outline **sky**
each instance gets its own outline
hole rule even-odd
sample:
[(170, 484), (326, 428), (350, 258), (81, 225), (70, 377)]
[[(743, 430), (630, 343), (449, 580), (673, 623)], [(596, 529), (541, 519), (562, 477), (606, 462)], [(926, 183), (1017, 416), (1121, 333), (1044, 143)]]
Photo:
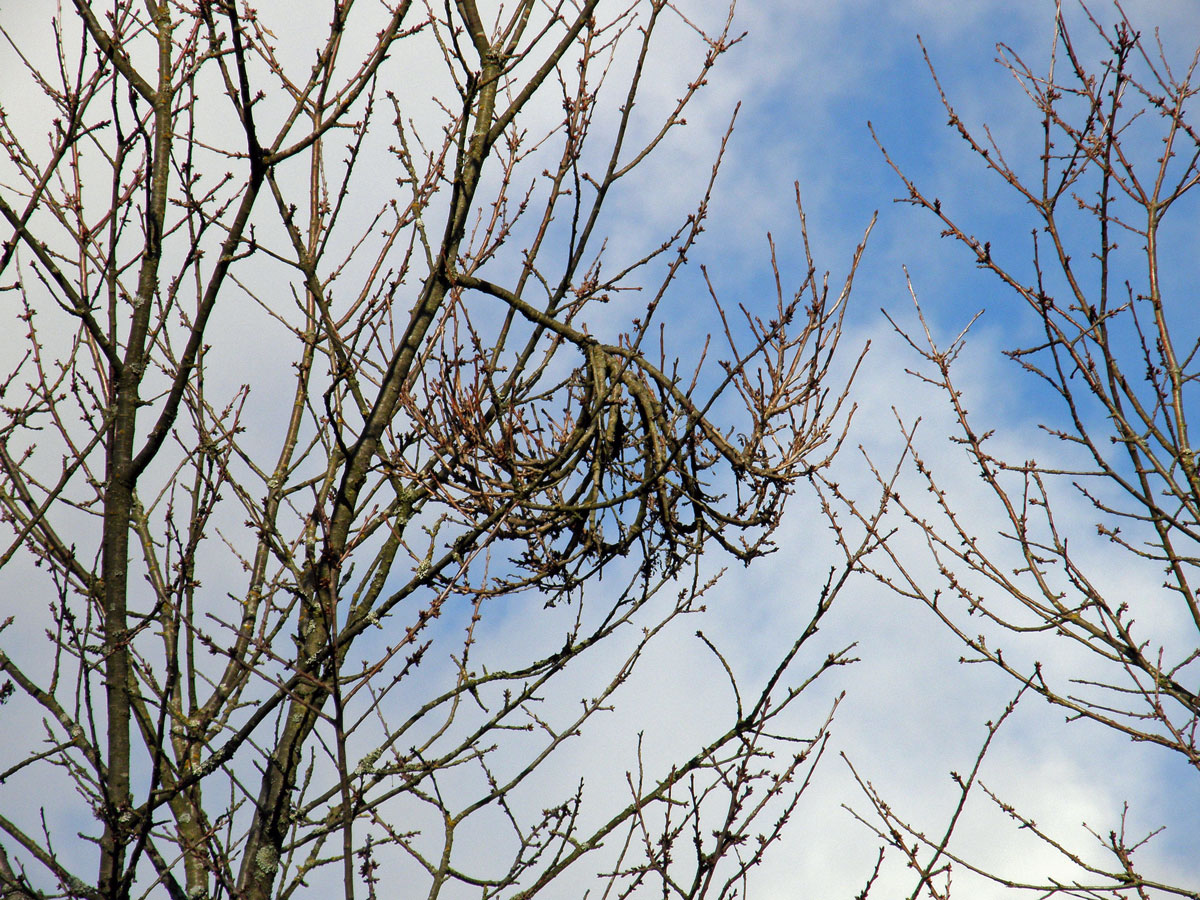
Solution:
[[(1037, 167), (1038, 120), (1013, 77), (996, 63), (997, 44), (1007, 44), (1033, 67), (1044, 71), (1053, 35), (1053, 3), (853, 3), (805, 5), (789, 16), (770, 3), (746, 10), (745, 69), (735, 62), (745, 104), (731, 153), (729, 238), (748, 268), (765, 231), (786, 227), (789, 183), (798, 179), (822, 266), (838, 275), (869, 214), (880, 212), (853, 294), (853, 328), (873, 344), (857, 384), (858, 411), (853, 436), (881, 466), (894, 459), (899, 446), (893, 407), (907, 423), (921, 416), (921, 448), (981, 532), (995, 512), (958, 448), (944, 440), (951, 427), (945, 399), (903, 373), (920, 362), (893, 334), (880, 308), (907, 327), (917, 326), (903, 271), (906, 266), (935, 338), (945, 347), (979, 311), (955, 375), (969, 410), (989, 423), (1014, 458), (1060, 458), (1064, 450), (1035, 428), (1049, 401), (1000, 351), (1031, 334), (1025, 311), (959, 247), (938, 237), (939, 222), (891, 199), (906, 193), (873, 141), (867, 124), (904, 172), (1012, 260), (1027, 259), (1030, 217), (952, 131), (921, 54), (920, 37), (952, 103), (971, 127), (986, 124), (1019, 171)], [(957, 663), (963, 651), (923, 607), (873, 586), (859, 583), (833, 623), (829, 643), (856, 638), (862, 662), (841, 673), (848, 694), (835, 722), (835, 738), (859, 773), (920, 830), (940, 835), (958, 794), (949, 772), (967, 772), (985, 735), (985, 723), (998, 717), (1017, 686), (992, 670)], [(1081, 723), (1066, 724), (1063, 714), (1027, 697), (999, 732), (981, 772), (982, 781), (1073, 848), (1098, 849), (1083, 823), (1105, 836), (1128, 801), (1130, 832), (1167, 826), (1140, 858), (1148, 869), (1194, 875), (1195, 848), (1200, 836), (1195, 773), (1162, 753)], [(816, 810), (809, 806), (786, 847), (768, 862), (763, 896), (853, 896), (873, 862), (873, 841), (839, 804), (866, 811), (839, 759), (825, 769)], [(1057, 861), (982, 797), (974, 797), (959, 828), (959, 850), (1016, 880), (1056, 871)], [(814, 516), (789, 517), (779, 555), (752, 576), (754, 588), (742, 595), (736, 575), (723, 588), (736, 597), (768, 596), (782, 607), (797, 599), (790, 571), (815, 542)], [(1158, 26), (1169, 56), (1186, 65), (1200, 35), (1195, 9), (1176, 3), (1130, 3), (1124, 8), (1146, 34)], [(1183, 212), (1175, 227), (1176, 249), (1165, 269), (1178, 275), (1177, 313), (1186, 320), (1195, 272), (1196, 230)], [(1088, 559), (1131, 596), (1160, 594), (1155, 571), (1104, 572), (1105, 548), (1097, 543)], [(1005, 893), (957, 869), (956, 897), (993, 897)], [(1065, 497), (1063, 513), (1074, 514), (1076, 546), (1089, 546), (1089, 510)], [(912, 875), (892, 870), (881, 897), (911, 891)], [(852, 448), (840, 458), (842, 478), (853, 479), (862, 462)], [(1058, 645), (1031, 650), (1047, 661), (1073, 658)], [(1064, 4), (1081, 42), (1090, 40), (1076, 9)], [(1163, 618), (1164, 641), (1176, 625), (1194, 640), (1184, 623)], [(738, 264), (725, 281), (735, 286), (747, 270)], [(1097, 17), (1111, 20), (1113, 9), (1093, 3)]]
[[(902, 447), (896, 420), (921, 418), (921, 448), (985, 534), (995, 515), (958, 447), (946, 439), (953, 427), (944, 398), (904, 373), (920, 362), (895, 334), (881, 309), (909, 328), (917, 325), (905, 268), (936, 340), (948, 344), (978, 312), (956, 375), (971, 410), (993, 422), (1005, 449), (1052, 458), (1063, 450), (1036, 428), (1046, 400), (1001, 352), (1032, 333), (1025, 311), (959, 247), (939, 238), (936, 220), (892, 199), (905, 193), (870, 131), (909, 176), (1015, 261), (1027, 257), (1028, 211), (974, 158), (951, 128), (923, 58), (921, 40), (950, 99), (971, 126), (986, 124), (1020, 167), (1037, 166), (1037, 118), (1014, 79), (995, 62), (998, 43), (1010, 46), (1036, 69), (1043, 68), (1054, 33), (1051, 0), (846, 0), (842, 2), (748, 0), (739, 7), (734, 31), (747, 35), (721, 62), (689, 118), (687, 134), (650, 161), (616, 203), (613, 251), (644, 244), (696, 200), (734, 107), (741, 105), (703, 237), (691, 257), (706, 266), (721, 299), (769, 314), (773, 300), (767, 234), (775, 238), (786, 286), (804, 271), (792, 184), (799, 183), (817, 264), (838, 284), (872, 214), (879, 215), (851, 295), (846, 349), (872, 345), (855, 383), (857, 413), (836, 473), (842, 484), (866, 497), (872, 488), (865, 456), (887, 467)], [(799, 732), (818, 722), (838, 692), (846, 691), (834, 722), (831, 748), (783, 839), (751, 881), (751, 898), (853, 898), (870, 875), (879, 842), (845, 807), (870, 815), (849, 764), (917, 828), (940, 834), (958, 796), (949, 772), (969, 770), (987, 729), (1016, 691), (1016, 684), (990, 668), (959, 664), (962, 649), (923, 606), (862, 577), (846, 588), (810, 652), (812, 660), (855, 641), (860, 662), (832, 674), (794, 716)], [(999, 732), (982, 770), (982, 781), (1073, 848), (1096, 849), (1084, 823), (1099, 835), (1117, 827), (1125, 803), (1131, 832), (1166, 829), (1138, 855), (1145, 870), (1165, 880), (1200, 885), (1200, 785), (1192, 772), (1164, 753), (1083, 723), (1066, 723), (1062, 714), (1027, 696)], [(778, 533), (778, 553), (749, 569), (733, 566), (713, 593), (705, 630), (722, 634), (734, 668), (754, 679), (805, 619), (836, 548), (813, 497), (800, 494)], [(619, 784), (623, 770), (610, 764), (612, 750), (645, 729), (648, 754), (670, 755), (709, 726), (697, 689), (719, 701), (724, 687), (687, 628), (665, 640), (624, 694), (604, 733), (568, 752), (555, 776), (566, 786), (580, 771), (595, 772), (598, 785)], [(1060, 861), (978, 795), (960, 824), (958, 852), (1017, 880), (1064, 871)], [(1185, 63), (1200, 41), (1200, 16), (1187, 0), (1131, 0), (1124, 9), (1146, 33), (1158, 26), (1168, 55)], [(1200, 264), (1196, 230), (1185, 220), (1168, 245), (1168, 280), (1186, 304)], [(1080, 553), (1102, 569), (1106, 558), (1082, 503), (1064, 495), (1063, 515), (1078, 526)], [(681, 77), (675, 54), (652, 60), (649, 97), (672, 97)], [(1160, 592), (1157, 573), (1124, 568), (1110, 577), (1133, 598)], [(680, 349), (700, 336), (685, 296), (666, 320)], [(34, 29), (53, 4), (0, 10), (5, 27)], [(1005, 892), (956, 869), (955, 896), (988, 900)], [(873, 897), (911, 892), (912, 876), (893, 860)], [(495, 629), (500, 642), (520, 640), (521, 620), (513, 619)], [(715, 22), (722, 11), (706, 0), (688, 11)], [(1075, 660), (1055, 645), (1037, 645), (1063, 666)], [(1164, 613), (1159, 628), (1167, 644), (1177, 623)], [(0, 591), (14, 592), (12, 569), (0, 573)], [(1114, 9), (1097, 1), (1095, 15), (1111, 21)], [(922, 551), (915, 536), (903, 535), (915, 558)], [(679, 287), (698, 290), (695, 268)], [(573, 883), (553, 896), (579, 896)], [(690, 46), (678, 22), (678, 48)], [(0, 103), (16, 104), (0, 85)]]

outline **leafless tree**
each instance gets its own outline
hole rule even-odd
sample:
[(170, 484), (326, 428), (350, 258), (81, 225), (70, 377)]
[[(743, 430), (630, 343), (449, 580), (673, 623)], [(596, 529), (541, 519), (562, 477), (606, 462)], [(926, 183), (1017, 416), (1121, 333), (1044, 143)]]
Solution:
[[(852, 273), (831, 291), (804, 247), (807, 274), (793, 294), (780, 284), (769, 312), (748, 302), (727, 319), (710, 288), (719, 344), (673, 348), (666, 333), (673, 286), (703, 230), (717, 166), (695, 191), (693, 210), (639, 250), (617, 224), (649, 159), (674, 139), (718, 59), (738, 41), (730, 14), (710, 28), (667, 2), (377, 3), (274, 4), (269, 14), (233, 0), (77, 0), (58, 15), (39, 11), (46, 47), (34, 48), (7, 12), (0, 198), (4, 311), (0, 507), (12, 534), (0, 551), (7, 606), (0, 666), (9, 721), (41, 723), (6, 737), (0, 822), (0, 896), (286, 898), (339, 881), (345, 896), (427, 892), (530, 898), (567, 872), (606, 896), (731, 897), (781, 832), (826, 744), (828, 720), (797, 736), (779, 718), (820, 673), (850, 661), (846, 652), (794, 665), (847, 575), (841, 569), (811, 590), (812, 620), (759, 684), (739, 684), (715, 637), (698, 630), (731, 699), (722, 725), (668, 766), (631, 765), (622, 791), (587, 792), (592, 772), (564, 791), (542, 776), (566, 748), (586, 740), (657, 639), (700, 614), (718, 567), (699, 564), (709, 549), (748, 563), (768, 550), (787, 497), (837, 452), (848, 416), (846, 365), (832, 375)], [(649, 70), (679, 78), (674, 100), (643, 96)], [(683, 75), (682, 47), (699, 48)]]
[[(1200, 539), (1200, 480), (1189, 417), (1196, 409), (1199, 335), (1192, 285), (1172, 277), (1171, 265), (1190, 265), (1196, 241), (1195, 188), (1200, 179), (1200, 137), (1193, 122), (1199, 52), (1173, 66), (1161, 39), (1138, 32), (1119, 6), (1113, 28), (1084, 7), (1076, 30), (1059, 8), (1048, 70), (1042, 74), (1003, 44), (999, 61), (1023, 89), (1041, 121), (1038, 146), (1006, 147), (965, 123), (933, 74), (951, 125), (994, 179), (1017, 195), (1034, 224), (1026, 242), (975, 236), (963, 223), (972, 214), (928, 194), (889, 159), (908, 191), (902, 200), (934, 215), (942, 227), (1036, 324), (1037, 339), (1006, 352), (1028, 382), (1011, 387), (1044, 415), (1040, 427), (1062, 447), (1048, 461), (1012, 457), (996, 443), (1019, 435), (1007, 435), (954, 379), (955, 365), (967, 346), (967, 332), (940, 343), (917, 305), (918, 328), (897, 327), (921, 361), (912, 374), (944, 395), (956, 424), (955, 441), (982, 482), (986, 502), (963, 502), (922, 451), (915, 422), (901, 422), (905, 451), (897, 468), (872, 468), (888, 496), (889, 515), (867, 519), (848, 495), (829, 507), (844, 541), (857, 521), (879, 544), (862, 566), (898, 593), (923, 603), (966, 647), (964, 662), (992, 665), (1014, 678), (1020, 695), (1038, 695), (1075, 721), (1128, 735), (1150, 759), (1163, 748), (1177, 756), (1192, 777), (1200, 776), (1197, 728), (1200, 723), (1200, 603), (1196, 596)], [(987, 739), (969, 774), (954, 776), (961, 796), (948, 827), (931, 832), (907, 819), (862, 778), (874, 814), (862, 816), (918, 875), (912, 896), (948, 897), (954, 867), (1042, 896), (1200, 896), (1200, 886), (1167, 883), (1136, 864), (1135, 853), (1151, 836), (1126, 833), (1124, 812), (1115, 811), (1111, 825), (1091, 827), (1104, 856), (1048, 831), (978, 781), (984, 755), (1013, 704), (988, 725)], [(1018, 826), (1050, 846), (1074, 874), (1067, 878), (986, 871), (955, 850), (954, 831), (969, 797), (982, 790)]]

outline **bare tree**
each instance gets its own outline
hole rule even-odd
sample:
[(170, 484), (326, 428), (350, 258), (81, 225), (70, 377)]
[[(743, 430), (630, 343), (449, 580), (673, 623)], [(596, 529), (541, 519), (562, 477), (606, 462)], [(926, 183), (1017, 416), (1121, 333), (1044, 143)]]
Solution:
[[(828, 720), (796, 737), (779, 717), (820, 673), (850, 660), (845, 652), (793, 665), (841, 586), (844, 569), (812, 589), (812, 621), (760, 684), (739, 685), (715, 638), (698, 632), (733, 688), (724, 724), (668, 767), (633, 766), (621, 792), (586, 793), (590, 773), (563, 793), (541, 778), (552, 758), (588, 735), (655, 640), (700, 612), (717, 570), (699, 563), (710, 547), (746, 563), (767, 552), (787, 496), (833, 458), (847, 421), (846, 382), (831, 375), (853, 272), (831, 292), (805, 249), (807, 274), (794, 294), (779, 286), (769, 315), (748, 305), (718, 328), (726, 352), (689, 346), (682, 366), (663, 331), (671, 289), (702, 231), (717, 166), (676, 225), (639, 250), (614, 225), (647, 160), (671, 141), (720, 56), (738, 41), (730, 15), (710, 30), (665, 2), (454, 4), (277, 4), (272, 19), (235, 0), (77, 0), (61, 18), (44, 17), (51, 50), (33, 50), (8, 23), (0, 212), (7, 226), (0, 258), (6, 316), (0, 503), (12, 535), (0, 551), (9, 609), (0, 661), (7, 714), (41, 726), (7, 738), (0, 823), (0, 894), (7, 897), (291, 897), (335, 873), (347, 898), (401, 877), (405, 891), (530, 898), (566, 872), (598, 875), (604, 896), (731, 897), (780, 833), (826, 744)], [(666, 105), (641, 98), (665, 29), (699, 52)]]
[[(1125, 734), (1151, 755), (1165, 747), (1199, 777), (1200, 603), (1197, 599), (1200, 482), (1189, 419), (1197, 403), (1198, 331), (1191, 285), (1172, 278), (1170, 268), (1195, 251), (1194, 189), (1200, 180), (1200, 136), (1192, 123), (1200, 52), (1173, 66), (1161, 40), (1139, 33), (1118, 5), (1116, 26), (1108, 28), (1084, 6), (1082, 40), (1059, 9), (1048, 71), (1043, 75), (1002, 44), (999, 59), (1037, 110), (1042, 138), (1038, 146), (1009, 148), (967, 126), (933, 75), (950, 123), (989, 172), (1018, 197), (1033, 223), (1028, 243), (976, 236), (962, 223), (970, 214), (926, 193), (889, 159), (908, 191), (902, 201), (934, 214), (941, 226), (1037, 325), (1037, 340), (1006, 352), (1030, 383), (1013, 385), (1045, 416), (1040, 427), (1062, 445), (1050, 460), (1004, 458), (998, 426), (954, 380), (955, 364), (968, 346), (966, 329), (951, 342), (939, 342), (917, 306), (918, 328), (899, 330), (921, 360), (913, 376), (938, 389), (950, 405), (958, 445), (983, 483), (990, 513), (950, 491), (917, 440), (916, 423), (901, 422), (906, 452), (896, 469), (872, 468), (890, 506), (887, 516), (867, 518), (849, 496), (831, 508), (844, 541), (855, 518), (879, 544), (862, 566), (894, 591), (924, 603), (967, 649), (964, 662), (994, 665), (1018, 682), (1018, 697), (992, 723), (970, 774), (955, 775), (960, 799), (947, 828), (930, 831), (893, 809), (864, 777), (860, 781), (874, 812), (863, 817), (918, 875), (912, 896), (948, 897), (954, 866), (1042, 896), (1200, 896), (1200, 886), (1172, 884), (1137, 865), (1134, 854), (1152, 835), (1127, 833), (1122, 810), (1092, 832), (1105, 856), (1047, 830), (978, 781), (994, 734), (1022, 695), (1038, 695), (1075, 721)], [(954, 831), (968, 800), (981, 790), (1020, 827), (1054, 850), (1072, 876), (987, 871), (955, 850)], [(925, 561), (910, 551), (927, 547)]]

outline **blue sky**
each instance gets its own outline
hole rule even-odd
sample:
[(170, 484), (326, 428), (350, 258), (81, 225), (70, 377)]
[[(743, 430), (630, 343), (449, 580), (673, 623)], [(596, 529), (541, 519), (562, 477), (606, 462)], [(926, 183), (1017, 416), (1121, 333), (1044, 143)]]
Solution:
[[(993, 513), (958, 449), (944, 440), (950, 428), (945, 399), (902, 373), (920, 362), (890, 331), (880, 307), (908, 326), (917, 324), (901, 267), (907, 266), (936, 339), (945, 345), (981, 310), (956, 375), (972, 412), (1001, 429), (997, 439), (1018, 458), (1057, 459), (1064, 451), (1035, 427), (1053, 403), (1000, 352), (1036, 332), (1036, 321), (960, 247), (942, 239), (933, 216), (891, 200), (905, 191), (868, 134), (868, 121), (904, 172), (1022, 271), (1028, 271), (1031, 211), (976, 159), (950, 127), (918, 45), (920, 35), (951, 101), (973, 129), (986, 123), (1019, 171), (1036, 171), (1040, 141), (1038, 116), (1010, 74), (995, 63), (998, 42), (1008, 45), (1037, 71), (1045, 71), (1053, 33), (1053, 2), (853, 3), (743, 7), (746, 42), (731, 53), (725, 70), (735, 84), (716, 87), (726, 109), (736, 97), (744, 102), (706, 241), (696, 256), (708, 262), (724, 297), (770, 290), (762, 279), (768, 229), (782, 249), (796, 240), (790, 187), (798, 179), (821, 268), (830, 268), (836, 281), (872, 210), (880, 215), (855, 285), (851, 317), (856, 334), (874, 343), (859, 381), (857, 426), (841, 464), (842, 478), (856, 479), (856, 442), (886, 466), (899, 448), (893, 405), (908, 422), (921, 415), (922, 451), (940, 470), (981, 532)], [(995, 671), (956, 663), (963, 649), (936, 625), (928, 611), (866, 583), (851, 589), (827, 636), (829, 647), (857, 638), (863, 661), (842, 674), (848, 695), (834, 728), (841, 748), (912, 823), (939, 835), (957, 794), (948, 772), (967, 770), (984, 736), (984, 722), (999, 715), (1016, 686)], [(1067, 725), (1062, 714), (1026, 697), (993, 746), (981, 778), (1074, 848), (1098, 849), (1081, 822), (1106, 835), (1128, 800), (1130, 821), (1145, 831), (1164, 823), (1166, 830), (1140, 854), (1146, 868), (1195, 884), (1194, 850), (1200, 840), (1195, 772), (1167, 753), (1080, 723)], [(874, 859), (871, 839), (837, 804), (863, 809), (838, 761), (829, 761), (816, 800), (764, 876), (767, 897), (803, 895), (808, 884), (817, 896), (854, 896)], [(745, 629), (764, 636), (800, 595), (796, 572), (813, 573), (820, 528), (812, 510), (797, 502), (775, 558), (751, 574), (733, 573), (721, 588), (737, 606), (770, 598)], [(961, 849), (1014, 878), (1045, 876), (1057, 863), (978, 795), (960, 828)], [(1198, 255), (1195, 201), (1174, 213), (1166, 269), (1168, 294), (1186, 346), (1195, 333), (1192, 310)], [(1148, 36), (1158, 26), (1169, 59), (1184, 68), (1200, 37), (1200, 19), (1186, 3), (1128, 3), (1133, 22)], [(1154, 570), (1111, 571), (1111, 585), (1135, 598), (1161, 596)], [(1195, 633), (1153, 604), (1142, 614), (1165, 639), (1195, 640)], [(1090, 511), (1065, 497), (1063, 512), (1076, 526), (1076, 547), (1089, 547)], [(989, 897), (1003, 892), (959, 871), (956, 896)], [(1063, 4), (1081, 47), (1095, 54), (1098, 46), (1076, 7)], [(1056, 645), (1037, 645), (1029, 654), (1068, 664), (1075, 658)], [(904, 873), (892, 871), (884, 897), (912, 887)], [(1097, 572), (1105, 572), (1105, 547), (1088, 549)], [(1116, 11), (1095, 3), (1096, 17), (1110, 23)], [(1084, 254), (1094, 230), (1072, 234)]]
[[(1037, 116), (1010, 75), (994, 63), (997, 42), (1010, 45), (1036, 69), (1043, 68), (1054, 32), (1051, 0), (781, 2), (744, 2), (734, 30), (749, 33), (721, 62), (682, 131), (615, 202), (613, 253), (654, 241), (698, 196), (724, 127), (738, 102), (742, 105), (703, 238), (691, 257), (707, 266), (721, 299), (769, 314), (772, 294), (766, 234), (774, 234), (787, 287), (803, 270), (792, 185), (799, 181), (818, 267), (839, 283), (867, 221), (880, 213), (851, 298), (847, 351), (871, 340), (872, 350), (856, 384), (857, 420), (837, 469), (844, 483), (868, 496), (871, 488), (859, 444), (881, 465), (890, 465), (900, 444), (892, 407), (907, 421), (922, 416), (922, 448), (986, 532), (991, 512), (959, 450), (944, 439), (951, 428), (944, 399), (903, 374), (919, 360), (892, 334), (880, 307), (910, 326), (916, 324), (902, 266), (907, 266), (936, 338), (948, 342), (982, 309), (957, 374), (971, 410), (994, 419), (1006, 448), (1046, 455), (1062, 450), (1035, 428), (1046, 401), (1000, 352), (1033, 328), (1024, 312), (962, 249), (941, 238), (932, 216), (891, 201), (904, 190), (870, 137), (868, 121), (899, 165), (996, 248), (1018, 261), (1028, 256), (1029, 211), (975, 159), (949, 127), (916, 38), (921, 35), (951, 100), (972, 127), (986, 123), (1026, 169), (1037, 164)], [(900, 813), (931, 833), (939, 832), (956, 797), (948, 772), (969, 768), (990, 720), (1015, 693), (1015, 684), (989, 668), (958, 665), (961, 648), (922, 608), (863, 579), (851, 585), (832, 614), (810, 659), (857, 640), (861, 662), (832, 676), (792, 720), (799, 731), (810, 730), (839, 690), (848, 692), (835, 723), (833, 748), (848, 756)], [(1168, 829), (1142, 853), (1148, 872), (1196, 886), (1200, 793), (1195, 774), (1164, 754), (1084, 724), (1065, 725), (1062, 715), (1029, 698), (1000, 733), (982, 778), (1076, 848), (1093, 842), (1081, 822), (1104, 834), (1116, 824), (1123, 802), (1143, 831), (1164, 823)], [(812, 497), (800, 495), (785, 520), (776, 555), (749, 570), (733, 568), (716, 590), (706, 630), (723, 633), (734, 666), (753, 678), (800, 626), (834, 549)], [(752, 882), (753, 898), (853, 898), (870, 872), (877, 843), (841, 806), (866, 809), (842, 761), (831, 752), (784, 840)], [(557, 776), (566, 787), (583, 771), (595, 773), (596, 789), (620, 783), (623, 770), (611, 758), (646, 728), (648, 753), (664, 757), (706, 732), (696, 690), (722, 691), (703, 682), (712, 665), (685, 627), (659, 647), (603, 732), (565, 754)], [(1015, 877), (1041, 878), (1057, 863), (977, 796), (962, 825), (962, 851)], [(1160, 25), (1168, 52), (1178, 59), (1200, 45), (1200, 18), (1191, 2), (1144, 1), (1125, 7), (1146, 32)], [(678, 284), (666, 317), (675, 352), (685, 356), (711, 321), (695, 267)], [(1195, 226), (1179, 211), (1184, 227), (1172, 232), (1168, 281), (1186, 312), (1200, 267)], [(680, 87), (682, 53), (695, 48), (677, 24), (664, 54), (653, 61), (647, 102), (672, 98)], [(1105, 547), (1091, 545), (1087, 510), (1066, 500), (1087, 557), (1102, 566)], [(1133, 597), (1158, 591), (1154, 572), (1122, 571), (1112, 575)], [(32, 4), (0, 16), (29, 30), (53, 5)], [(878, 897), (911, 888), (911, 877), (899, 865), (887, 870)], [(501, 645), (523, 640), (521, 616), (509, 614), (494, 629)], [(1002, 892), (962, 874), (957, 897), (989, 898)], [(237, 354), (246, 355), (262, 339), (253, 327), (242, 327)], [(705, 0), (689, 9), (716, 22), (724, 10)], [(1097, 17), (1110, 21), (1114, 10), (1097, 2)]]

